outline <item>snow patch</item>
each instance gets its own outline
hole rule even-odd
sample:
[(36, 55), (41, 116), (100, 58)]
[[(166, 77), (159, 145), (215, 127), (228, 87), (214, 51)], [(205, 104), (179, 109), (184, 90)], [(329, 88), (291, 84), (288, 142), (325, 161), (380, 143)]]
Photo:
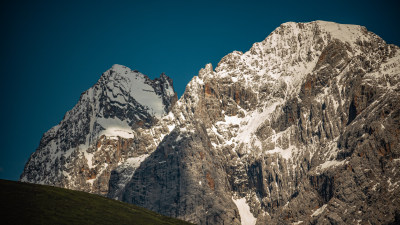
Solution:
[[(172, 86), (168, 81), (168, 88), (165, 89), (167, 95), (170, 96), (174, 96), (175, 94), (174, 90), (173, 90)], [(164, 88), (166, 85), (165, 83), (165, 85)]]
[(99, 133), (99, 136), (104, 135), (108, 137), (120, 137), (128, 139), (130, 138), (134, 138), (134, 134), (131, 128), (128, 124), (127, 121), (121, 121), (120, 119), (116, 118), (97, 118), (97, 123), (105, 129)]
[[(132, 176), (133, 176), (134, 172), (149, 155), (150, 154), (144, 154), (137, 157), (129, 158), (123, 163), (119, 163), (117, 169), (116, 167), (116, 171), (120, 173), (119, 181), (118, 182), (118, 186), (121, 188), (125, 187), (128, 182), (130, 181)], [(131, 168), (130, 172), (126, 173), (122, 172), (127, 169), (130, 168)]]
[(376, 183), (371, 189), (371, 190), (376, 191), (377, 186), (378, 188), (379, 183)]
[(135, 169), (139, 167), (141, 163), (142, 162), (149, 156), (148, 154), (144, 154), (137, 157), (131, 158), (129, 158), (127, 159), (124, 164), (127, 166), (129, 166), (135, 168)]
[(250, 208), (246, 201), (245, 197), (238, 199), (235, 200), (232, 196), (232, 199), (234, 203), (235, 203), (239, 211), (239, 212), (241, 219), (241, 224), (244, 225), (255, 225), (257, 220), (250, 211)]
[(331, 167), (336, 167), (342, 165), (347, 161), (345, 160), (341, 161), (333, 160), (331, 161), (327, 161), (318, 166), (319, 169), (324, 170)]
[(86, 183), (89, 183), (92, 187), (94, 182), (96, 179), (94, 178), (92, 179), (86, 180)]
[[(116, 72), (111, 79), (107, 84), (107, 87), (112, 91), (112, 95), (107, 95), (111, 98), (112, 96), (116, 101), (124, 104), (126, 100), (117, 96), (123, 96), (120, 89), (127, 91), (131, 97), (135, 99), (136, 101), (147, 109), (149, 113), (158, 118), (161, 118), (165, 113), (164, 105), (161, 96), (156, 94), (153, 87), (148, 84), (149, 80), (146, 76), (137, 71), (133, 71), (127, 67), (120, 65), (115, 64), (110, 70), (110, 75), (112, 71)], [(168, 88), (166, 93), (171, 95), (175, 93), (172, 93), (173, 92), (172, 88)]]
[(267, 154), (272, 154), (277, 153), (281, 155), (283, 159), (289, 160), (292, 156), (292, 150), (295, 150), (295, 146), (290, 146), (289, 148), (285, 149), (284, 149), (277, 147), (276, 146), (274, 150), (270, 150), (265, 152)]
[(357, 40), (365, 36), (362, 32), (361, 30), (361, 26), (356, 25), (340, 24), (332, 22), (322, 21), (318, 21), (316, 22), (320, 25), (321, 29), (331, 34), (332, 36), (333, 37), (342, 41), (347, 42), (353, 46), (354, 46)]
[(168, 125), (169, 133), (170, 131), (171, 133), (172, 129), (173, 131), (176, 125), (174, 124), (170, 125)]
[(312, 217), (320, 215), (325, 209), (327, 206), (327, 204), (324, 204), (323, 206), (319, 208), (311, 215)]
[(265, 120), (276, 108), (281, 102), (279, 101), (273, 103), (269, 106), (263, 109), (262, 112), (256, 111), (255, 111), (248, 117), (244, 117), (248, 119), (247, 121), (247, 125), (241, 126), (239, 133), (237, 136), (237, 140), (238, 140), (243, 143), (250, 143), (251, 138), (253, 134), (261, 124), (260, 125), (260, 121), (265, 121)]
[(181, 140), (182, 138), (182, 136), (180, 134), (178, 137), (177, 135), (176, 142), (177, 142)]
[(88, 165), (88, 166), (90, 169), (95, 167), (93, 164), (92, 160), (93, 158), (93, 154), (89, 153), (86, 152), (86, 150), (82, 152), (84, 152), (84, 155), (87, 161)]

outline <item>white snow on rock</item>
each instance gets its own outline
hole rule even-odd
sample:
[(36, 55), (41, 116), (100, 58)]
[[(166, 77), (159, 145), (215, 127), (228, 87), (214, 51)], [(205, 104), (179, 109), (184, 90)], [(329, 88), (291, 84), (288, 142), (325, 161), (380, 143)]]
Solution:
[(281, 158), (287, 159), (285, 160), (290, 160), (288, 159), (292, 158), (292, 151), (297, 150), (294, 145), (289, 147), (290, 148), (284, 149), (277, 147), (276, 146), (274, 150), (265, 151), (265, 154), (270, 154), (277, 153), (283, 157)]
[(86, 157), (87, 163), (87, 164), (90, 169), (95, 167), (93, 164), (93, 154), (87, 153), (86, 149), (85, 147), (83, 151), (82, 151), (84, 155), (85, 159)]
[[(300, 24), (291, 22), (283, 24), (262, 41), (254, 44), (250, 50), (244, 53), (235, 51), (224, 57), (213, 72), (212, 64), (208, 64), (188, 84), (184, 95), (167, 116), (160, 92), (147, 76), (121, 65), (115, 65), (105, 73), (101, 80), (106, 87), (99, 92), (93, 87), (85, 93), (83, 100), (88, 101), (94, 109), (90, 114), (90, 131), (85, 144), (63, 151), (58, 150), (56, 139), (50, 141), (41, 157), (45, 158), (47, 153), (52, 155), (44, 160), (45, 171), (52, 171), (56, 161), (63, 156), (69, 160), (77, 155), (88, 164), (89, 169), (100, 168), (98, 174), (102, 173), (109, 165), (103, 162), (97, 163), (93, 154), (86, 151), (100, 136), (105, 135), (107, 139), (132, 138), (139, 138), (141, 134), (133, 130), (129, 118), (104, 118), (104, 113), (100, 111), (98, 97), (104, 93), (108, 104), (119, 107), (123, 110), (129, 106), (137, 107), (139, 113), (131, 116), (140, 121), (146, 111), (160, 120), (152, 128), (139, 131), (153, 138), (150, 144), (143, 149), (150, 155), (167, 135), (174, 130), (178, 133), (174, 143), (179, 142), (188, 135), (193, 135), (194, 131), (190, 121), (197, 118), (194, 112), (197, 104), (203, 104), (200, 97), (206, 85), (218, 82), (232, 86), (232, 90), (243, 90), (254, 95), (255, 101), (248, 106), (237, 103), (237, 110), (227, 111), (222, 110), (219, 120), (207, 127), (207, 132), (210, 136), (211, 144), (216, 150), (232, 149), (232, 165), (236, 166), (237, 171), (245, 175), (249, 159), (267, 158), (271, 160), (270, 167), (278, 173), (287, 169), (289, 174), (296, 171), (303, 156), (311, 160), (314, 154), (321, 153), (321, 164), (312, 168), (312, 172), (319, 173), (345, 165), (350, 162), (345, 160), (340, 161), (336, 160), (338, 137), (330, 141), (326, 137), (322, 140), (326, 143), (323, 151), (316, 150), (320, 141), (311, 139), (313, 144), (304, 145), (297, 142), (295, 134), (297, 123), (282, 130), (273, 128), (271, 124), (283, 114), (285, 104), (299, 94), (301, 86), (308, 76), (313, 74), (324, 47), (316, 49), (319, 45), (325, 46), (335, 38), (355, 50), (347, 53), (354, 57), (361, 47), (355, 42), (367, 37), (365, 28), (353, 25), (345, 25), (321, 21), (306, 24), (304, 29)], [(400, 52), (380, 65), (382, 69), (366, 74), (369, 79), (386, 79), (388, 90), (398, 91), (398, 83), (390, 84), (390, 79), (396, 78), (400, 71)], [(145, 154), (134, 158), (122, 158), (118, 163), (116, 170), (120, 174), (118, 185), (122, 191), (131, 178), (134, 172), (149, 155)], [(251, 212), (249, 204), (254, 206), (254, 198), (239, 198), (235, 196), (231, 198), (238, 208), (242, 224), (256, 224), (257, 220)], [(345, 104), (334, 97), (332, 89), (326, 87), (313, 99), (319, 104), (326, 103), (327, 107), (331, 107), (335, 115)], [(400, 185), (400, 181), (388, 179), (386, 185), (374, 184), (373, 191), (387, 187), (388, 192), (396, 191)], [(322, 125), (307, 122), (310, 114), (302, 109), (301, 119), (306, 129), (312, 131), (319, 129)], [(162, 88), (163, 95), (171, 96), (175, 95), (171, 85), (167, 81)], [(72, 112), (85, 111), (86, 104), (66, 115), (66, 119), (75, 117), (80, 124), (80, 118)], [(236, 185), (246, 182), (246, 176), (238, 176), (233, 178)], [(322, 214), (326, 208), (326, 204), (312, 213), (313, 217)], [(72, 183), (77, 176), (64, 171), (64, 175)], [(309, 40), (313, 39), (316, 31), (320, 32), (317, 45)], [(343, 90), (341, 83), (343, 72), (336, 79), (339, 89)], [(60, 126), (55, 126), (47, 134), (56, 134)], [(98, 184), (97, 178), (85, 181), (91, 184)], [(282, 191), (275, 180), (270, 185)], [(38, 183), (49, 183), (49, 180), (37, 180)], [(166, 160), (159, 160), (158, 164), (166, 165)], [(289, 193), (294, 184), (288, 183)], [(400, 159), (394, 159), (392, 163), (400, 163)], [(300, 224), (304, 221), (297, 221), (292, 224)], [(198, 181), (200, 187), (205, 185)], [(298, 96), (297, 101), (303, 101)], [(287, 163), (281, 163), (282, 158)], [(333, 127), (332, 123), (326, 125)], [(287, 202), (284, 208), (289, 206)], [(23, 181), (28, 179), (23, 177)]]
[[(148, 109), (148, 112), (158, 118), (161, 118), (165, 113), (164, 105), (161, 96), (155, 93), (153, 87), (148, 84), (145, 75), (137, 71), (133, 71), (127, 67), (121, 65), (115, 64), (108, 72), (114, 71), (117, 74), (113, 74), (112, 77), (107, 85), (112, 91), (112, 95), (116, 101), (123, 103), (124, 101), (122, 93), (120, 93), (122, 89), (128, 92), (130, 96), (136, 100), (140, 104)], [(174, 93), (171, 86), (167, 90), (167, 94), (173, 95)]]
[(126, 121), (121, 121), (120, 119), (116, 118), (97, 118), (96, 122), (104, 128), (104, 130), (99, 133), (99, 136), (104, 135), (108, 137), (113, 137), (115, 138), (119, 136), (120, 137), (128, 139), (130, 138), (134, 138), (134, 136), (133, 132), (131, 128)]
[(136, 169), (137, 168), (138, 168), (143, 161), (150, 155), (147, 154), (143, 154), (138, 157), (130, 158), (128, 158), (124, 164)]
[[(168, 85), (168, 88), (165, 89), (167, 96), (174, 96), (175, 94), (174, 90), (173, 89), (172, 85)], [(167, 85), (166, 83), (164, 86), (164, 88), (166, 84)]]
[(301, 224), (304, 222), (302, 221), (298, 221), (293, 223), (292, 224), (292, 225), (296, 225)]
[(335, 167), (340, 166), (346, 163), (346, 160), (340, 161), (336, 160), (332, 160), (330, 161), (326, 161), (317, 167), (317, 173), (323, 172), (324, 171), (332, 167)]
[(311, 215), (312, 217), (320, 215), (325, 209), (327, 206), (327, 204), (324, 204), (323, 206), (319, 208)]
[[(129, 158), (123, 163), (119, 163), (117, 169), (116, 167), (116, 171), (120, 173), (121, 176), (119, 180), (118, 186), (121, 188), (125, 187), (132, 177), (134, 173), (134, 172), (149, 155), (150, 154), (144, 154), (137, 157)], [(127, 170), (125, 169), (130, 168), (132, 172), (130, 173), (122, 173), (122, 171)]]
[(362, 27), (358, 25), (343, 24), (339, 24), (334, 22), (322, 21), (316, 21), (321, 28), (325, 31), (329, 33), (335, 38), (348, 43), (352, 45), (353, 47), (356, 42), (356, 41), (365, 36), (362, 32)]
[(241, 224), (244, 225), (255, 225), (257, 221), (257, 220), (250, 211), (250, 208), (246, 201), (245, 197), (239, 199), (235, 199), (232, 197), (233, 202), (235, 203), (239, 211), (239, 212), (241, 219)]
[(281, 102), (278, 101), (273, 103), (269, 106), (262, 110), (262, 112), (254, 111), (251, 115), (246, 117), (244, 120), (247, 120), (245, 126), (241, 126), (239, 133), (236, 138), (241, 141), (243, 143), (249, 143), (252, 136), (257, 129), (260, 125), (260, 121), (263, 121), (269, 117), (269, 116), (276, 108)]

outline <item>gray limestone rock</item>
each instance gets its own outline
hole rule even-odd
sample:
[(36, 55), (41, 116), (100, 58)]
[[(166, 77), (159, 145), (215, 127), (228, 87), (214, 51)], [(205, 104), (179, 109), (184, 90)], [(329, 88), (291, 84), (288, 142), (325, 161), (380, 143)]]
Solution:
[(115, 65), (103, 74), (95, 85), (81, 95), (79, 102), (72, 110), (68, 111), (61, 122), (44, 134), (39, 146), (29, 159), (21, 176), (21, 181), (52, 185), (104, 195), (108, 194), (110, 174), (119, 166), (148, 154), (154, 150), (158, 144), (162, 131), (166, 128), (153, 126), (160, 121), (162, 116), (166, 115), (177, 101), (177, 96), (173, 89), (172, 80), (164, 74), (154, 80), (150, 80), (147, 76), (120, 65)]
[[(233, 52), (224, 57), (215, 69), (209, 64), (190, 81), (179, 101), (171, 88), (173, 82), (164, 75), (154, 81), (145, 78), (144, 83), (148, 84), (161, 99), (163, 110), (159, 117), (155, 116), (156, 111), (140, 103), (140, 97), (131, 95), (122, 79), (107, 82), (104, 76), (104, 84), (91, 89), (106, 93), (93, 98), (82, 97), (77, 106), (67, 114), (62, 123), (45, 134), (37, 151), (32, 155), (21, 178), (25, 181), (43, 183), (92, 192), (142, 206), (166, 215), (176, 217), (199, 224), (394, 224), (399, 222), (400, 192), (400, 47), (388, 44), (362, 26), (317, 21), (308, 23), (284, 23), (261, 42), (255, 43), (248, 52)], [(131, 134), (117, 132), (111, 137), (104, 124), (92, 118), (117, 118), (128, 123)]]

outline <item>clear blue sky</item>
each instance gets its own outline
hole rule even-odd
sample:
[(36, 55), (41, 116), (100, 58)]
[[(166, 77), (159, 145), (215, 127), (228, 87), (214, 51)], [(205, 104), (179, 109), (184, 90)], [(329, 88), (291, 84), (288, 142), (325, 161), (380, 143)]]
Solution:
[(201, 67), (210, 62), (215, 66), (222, 57), (234, 50), (247, 51), (254, 42), (262, 41), (271, 32), (282, 23), (290, 21), (303, 22), (322, 20), (363, 25), (383, 38), (389, 43), (400, 45), (399, 5), (394, 1), (278, 1), (189, 1), (100, 1), (70, 1), (11, 1), (0, 3), (1, 45), (1, 91), (2, 101), (0, 113), (1, 124), (0, 179), (18, 179), (29, 156), (38, 146), (42, 134), (60, 121), (66, 112), (74, 106), (82, 93), (96, 82), (102, 73), (115, 64), (122, 64), (138, 70), (152, 78), (156, 77), (163, 72), (173, 78), (175, 88), (179, 96), (183, 93), (186, 85)]

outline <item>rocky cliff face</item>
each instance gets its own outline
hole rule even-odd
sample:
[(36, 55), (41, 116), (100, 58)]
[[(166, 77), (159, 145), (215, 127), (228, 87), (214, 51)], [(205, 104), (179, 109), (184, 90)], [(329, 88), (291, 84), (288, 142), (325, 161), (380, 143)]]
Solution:
[(168, 128), (155, 126), (163, 116), (167, 114), (178, 99), (172, 85), (172, 80), (164, 74), (154, 80), (150, 80), (147, 76), (120, 65), (115, 65), (105, 72), (94, 86), (82, 94), (77, 105), (65, 115), (61, 122), (44, 134), (37, 150), (31, 156), (21, 176), (21, 181), (47, 184), (104, 195), (108, 194), (108, 186), (111, 172), (120, 165), (131, 164), (135, 166), (156, 147), (162, 139), (161, 133)]
[[(111, 100), (102, 107), (91, 102), (100, 102), (98, 95), (92, 95), (90, 90), (83, 94), (97, 97), (83, 97), (75, 108), (69, 112), (60, 124), (45, 134), (38, 149), (32, 156), (22, 176), (22, 181), (39, 182), (98, 193), (127, 202), (137, 204), (158, 212), (200, 224), (387, 224), (400, 221), (400, 189), (400, 52), (397, 46), (386, 44), (381, 38), (359, 26), (317, 21), (309, 23), (285, 23), (272, 32), (263, 42), (257, 43), (246, 53), (234, 52), (224, 57), (215, 69), (209, 64), (188, 84), (185, 93), (175, 105), (173, 92), (165, 92), (173, 82), (162, 76), (159, 82), (150, 82), (156, 93), (162, 93), (163, 110), (158, 111), (153, 107), (138, 108), (137, 93), (131, 93), (129, 98), (125, 97), (128, 92), (112, 95), (114, 100), (122, 95), (128, 105), (133, 101), (133, 107), (118, 113)], [(119, 133), (108, 135), (108, 127), (96, 128), (96, 121), (112, 117), (128, 123), (132, 137)], [(127, 87), (118, 83), (103, 82), (114, 94), (116, 87)], [(82, 113), (79, 107), (96, 114)]]

